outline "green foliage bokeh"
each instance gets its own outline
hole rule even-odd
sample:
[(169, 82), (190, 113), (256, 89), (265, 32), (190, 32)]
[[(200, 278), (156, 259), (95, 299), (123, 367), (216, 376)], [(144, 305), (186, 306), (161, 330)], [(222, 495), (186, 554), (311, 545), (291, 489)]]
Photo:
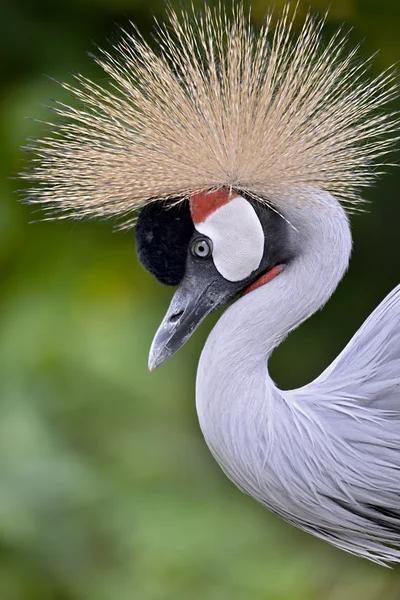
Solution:
[[(151, 40), (152, 14), (162, 17), (165, 7), (161, 0), (148, 3), (138, 0), (0, 0), (0, 275), (0, 600), (371, 600), (400, 598), (400, 575), (352, 557), (288, 526), (234, 488), (216, 466), (202, 439), (195, 414), (194, 387), (197, 358), (213, 320), (204, 325), (179, 354), (152, 375), (146, 370), (150, 342), (173, 292), (158, 285), (136, 262), (133, 233), (113, 233), (109, 223), (28, 223), (36, 217), (31, 208), (18, 203), (15, 190), (23, 185), (14, 177), (24, 166), (20, 148), (28, 137), (39, 136), (43, 127), (33, 119), (49, 119), (45, 107), (49, 97), (62, 97), (62, 91), (44, 75), (66, 80), (73, 69), (101, 81), (102, 75), (86, 55), (94, 43), (109, 48), (119, 28), (130, 20)], [(373, 202), (369, 213), (353, 218), (355, 248), (350, 271), (329, 305), (290, 337), (272, 358), (273, 375), (283, 387), (300, 385), (316, 375), (332, 360), (379, 301), (400, 281), (398, 171), (388, 166), (388, 175), (366, 195)], [(312, 6), (321, 13), (331, 4), (327, 28), (332, 30), (345, 20), (355, 44), (365, 38), (363, 53), (381, 50), (374, 63), (379, 71), (400, 59), (400, 4), (395, 0), (316, 0)], [(261, 22), (269, 4), (263, 0), (253, 1), (253, 20)], [(300, 3), (302, 13), (309, 3)]]

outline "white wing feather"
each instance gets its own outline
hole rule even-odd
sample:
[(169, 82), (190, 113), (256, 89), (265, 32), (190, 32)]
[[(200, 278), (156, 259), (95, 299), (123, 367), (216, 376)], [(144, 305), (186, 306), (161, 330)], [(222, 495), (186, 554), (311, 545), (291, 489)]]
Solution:
[[(283, 393), (296, 415), (297, 424), (301, 429), (302, 447), (298, 449), (302, 457), (297, 472), (299, 477), (314, 481), (318, 496), (313, 519), (305, 526), (297, 521), (297, 525), (342, 548), (380, 563), (400, 562), (400, 552), (398, 548), (400, 529), (400, 286), (397, 286), (383, 301), (365, 322), (336, 360), (313, 382), (299, 389)], [(303, 442), (307, 438), (312, 441), (312, 448)], [(311, 463), (320, 465), (318, 469), (310, 468)]]
[(339, 396), (343, 399), (348, 399), (372, 410), (384, 410), (393, 411), (400, 420), (400, 285), (398, 285), (380, 304), (364, 323), (346, 347), (326, 370), (313, 382), (301, 389), (309, 390), (311, 386), (314, 392), (319, 388), (325, 394), (331, 396)]

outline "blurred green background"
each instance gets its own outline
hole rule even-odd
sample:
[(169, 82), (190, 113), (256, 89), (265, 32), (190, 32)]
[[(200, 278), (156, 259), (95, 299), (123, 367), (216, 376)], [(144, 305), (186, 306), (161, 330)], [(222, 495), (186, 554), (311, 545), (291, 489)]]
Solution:
[[(0, 0), (0, 216), (0, 600), (389, 600), (400, 598), (400, 571), (384, 569), (346, 554), (287, 525), (242, 494), (223, 476), (202, 440), (195, 413), (194, 388), (197, 359), (212, 322), (211, 318), (176, 357), (151, 375), (147, 370), (147, 356), (152, 338), (173, 292), (158, 285), (136, 262), (133, 233), (113, 233), (110, 223), (29, 223), (35, 216), (31, 208), (18, 203), (15, 190), (22, 185), (11, 176), (20, 171), (25, 158), (19, 149), (27, 137), (40, 135), (43, 126), (25, 117), (50, 118), (43, 106), (50, 97), (63, 98), (63, 92), (44, 75), (71, 81), (69, 73), (75, 69), (100, 81), (105, 77), (85, 54), (95, 43), (108, 48), (121, 26), (132, 20), (150, 40), (153, 13), (162, 17), (165, 3), (139, 0)], [(298, 386), (316, 376), (338, 353), (374, 307), (400, 280), (399, 225), (399, 169), (388, 167), (389, 174), (365, 195), (373, 202), (368, 213), (353, 218), (355, 248), (350, 270), (329, 305), (291, 336), (272, 358), (272, 374), (282, 387)], [(396, 0), (333, 0), (328, 20), (327, 33), (345, 20), (355, 44), (365, 38), (362, 54), (381, 50), (374, 63), (377, 72), (400, 59), (400, 3)], [(260, 22), (269, 2), (253, 0), (253, 20)], [(331, 0), (317, 0), (312, 6), (323, 13)], [(300, 14), (309, 3), (300, 2)]]

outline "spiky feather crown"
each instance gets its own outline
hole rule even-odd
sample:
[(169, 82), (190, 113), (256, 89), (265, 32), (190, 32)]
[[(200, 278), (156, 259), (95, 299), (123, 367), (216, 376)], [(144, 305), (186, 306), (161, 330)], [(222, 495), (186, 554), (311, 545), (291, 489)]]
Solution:
[(61, 84), (78, 100), (79, 108), (56, 102), (55, 112), (63, 119), (54, 126), (52, 134), (33, 146), (36, 154), (32, 172), (27, 175), (35, 184), (29, 193), (29, 201), (45, 205), (49, 217), (55, 213), (76, 218), (85, 216), (122, 217), (126, 227), (133, 223), (132, 212), (154, 199), (184, 198), (196, 192), (223, 187), (238, 189), (255, 198), (281, 202), (300, 201), (302, 191), (309, 186), (329, 191), (350, 208), (358, 205), (360, 188), (371, 183), (380, 168), (377, 161), (390, 150), (398, 123), (392, 112), (379, 111), (398, 94), (393, 70), (366, 81), (365, 75), (371, 60), (360, 61), (358, 48), (347, 50), (347, 37), (340, 29), (325, 45), (321, 39), (324, 21), (308, 14), (299, 33), (294, 33), (294, 21), (288, 4), (273, 27), (273, 13), (268, 15), (260, 31), (256, 34), (240, 7), (236, 7), (230, 17), (224, 9), (205, 8), (202, 14), (169, 11), (167, 24), (157, 24), (158, 53), (154, 52), (136, 30), (124, 34), (113, 53), (103, 51), (96, 61), (112, 79), (110, 89), (106, 89), (77, 74), (75, 86)]

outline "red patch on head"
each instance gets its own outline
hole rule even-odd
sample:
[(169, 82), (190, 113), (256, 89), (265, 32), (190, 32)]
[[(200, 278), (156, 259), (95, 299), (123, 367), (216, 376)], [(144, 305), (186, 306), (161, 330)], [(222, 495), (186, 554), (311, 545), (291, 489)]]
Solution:
[(194, 223), (198, 224), (205, 221), (209, 215), (238, 195), (230, 192), (230, 191), (224, 189), (220, 189), (214, 192), (203, 192), (191, 195), (190, 204), (191, 215)]

